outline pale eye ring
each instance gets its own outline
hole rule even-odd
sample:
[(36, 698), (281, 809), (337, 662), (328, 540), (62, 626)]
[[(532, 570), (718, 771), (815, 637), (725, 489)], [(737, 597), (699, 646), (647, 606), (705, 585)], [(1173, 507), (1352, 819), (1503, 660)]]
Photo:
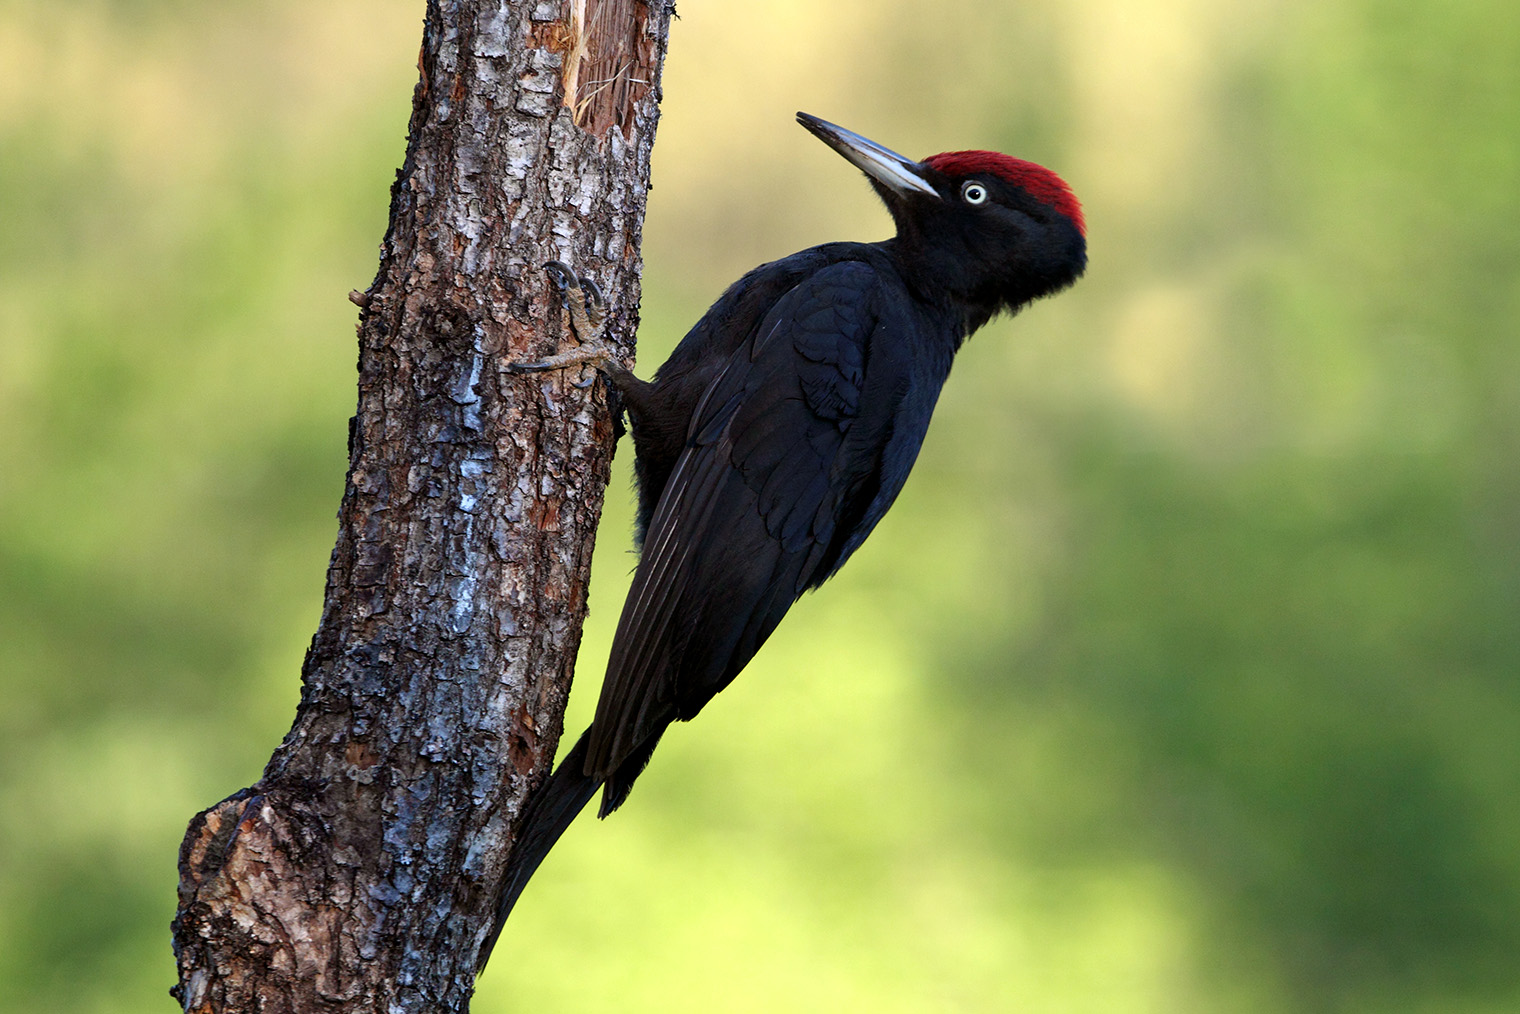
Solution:
[(961, 188), (962, 199), (968, 204), (977, 205), (983, 204), (987, 200), (989, 195), (986, 186), (976, 181), (967, 181)]

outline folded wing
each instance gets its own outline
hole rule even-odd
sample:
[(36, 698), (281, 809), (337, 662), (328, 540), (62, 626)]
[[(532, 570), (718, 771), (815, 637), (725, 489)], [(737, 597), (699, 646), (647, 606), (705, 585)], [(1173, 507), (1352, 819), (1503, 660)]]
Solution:
[(691, 423), (686, 443), (651, 518), (644, 548), (618, 627), (584, 761), (584, 773), (606, 783), (603, 816), (623, 800), (666, 725), (692, 717), (745, 666), (800, 594), (832, 573), (886, 509), (912, 463), (929, 417), (915, 406), (908, 341), (886, 329), (903, 326), (903, 314), (881, 313), (882, 291), (874, 266), (847, 260), (817, 270), (780, 299), (706, 390)]

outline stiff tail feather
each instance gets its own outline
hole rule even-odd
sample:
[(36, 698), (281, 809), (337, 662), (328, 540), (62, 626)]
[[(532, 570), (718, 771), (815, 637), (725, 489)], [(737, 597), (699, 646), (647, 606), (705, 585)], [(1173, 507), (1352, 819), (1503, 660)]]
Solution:
[(588, 729), (528, 803), (524, 820), (511, 853), (493, 926), (477, 957), (477, 973), (483, 969), (508, 916), (529, 880), (552, 848), (601, 785), (601, 781), (585, 774), (584, 769), (590, 730)]

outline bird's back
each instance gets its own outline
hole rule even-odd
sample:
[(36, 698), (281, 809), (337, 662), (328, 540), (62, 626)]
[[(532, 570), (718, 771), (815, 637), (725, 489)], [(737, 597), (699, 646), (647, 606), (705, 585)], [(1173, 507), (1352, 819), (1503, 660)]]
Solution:
[(657, 445), (634, 419), (647, 512), (644, 551), (620, 620), (584, 762), (586, 774), (606, 782), (603, 813), (620, 803), (666, 725), (692, 717), (745, 666), (799, 595), (835, 572), (885, 512), (909, 473), (960, 336), (954, 322), (915, 302), (881, 245), (831, 243), (758, 268), (724, 294), (660, 370), (653, 387), (670, 418), (685, 419), (678, 447), (668, 424)]

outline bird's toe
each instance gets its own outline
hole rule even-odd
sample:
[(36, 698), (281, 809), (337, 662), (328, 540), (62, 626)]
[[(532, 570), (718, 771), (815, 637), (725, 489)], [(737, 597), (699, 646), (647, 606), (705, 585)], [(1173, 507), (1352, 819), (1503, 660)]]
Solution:
[(577, 278), (572, 268), (563, 261), (551, 260), (543, 264), (543, 269), (549, 276), (556, 288), (563, 294), (571, 287), (577, 283)]

